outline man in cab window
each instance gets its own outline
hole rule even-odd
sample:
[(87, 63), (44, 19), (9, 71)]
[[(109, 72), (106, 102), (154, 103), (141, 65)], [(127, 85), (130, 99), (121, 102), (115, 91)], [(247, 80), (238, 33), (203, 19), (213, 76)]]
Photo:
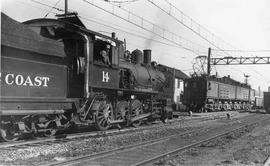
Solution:
[(107, 44), (104, 49), (100, 51), (100, 53), (102, 60), (104, 64), (111, 65), (109, 58), (110, 45), (108, 44)]

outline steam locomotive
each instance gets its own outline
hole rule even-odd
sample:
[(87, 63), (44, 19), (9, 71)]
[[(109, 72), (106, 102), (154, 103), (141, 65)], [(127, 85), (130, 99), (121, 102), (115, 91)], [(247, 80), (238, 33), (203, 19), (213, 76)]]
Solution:
[(189, 110), (196, 112), (216, 111), (239, 110), (245, 109), (246, 110), (250, 110), (254, 103), (255, 97), (255, 90), (250, 87), (249, 85), (241, 83), (230, 78), (230, 76), (219, 78), (215, 76), (199, 76), (191, 78), (185, 80), (184, 84), (184, 88), (183, 103), (187, 106)]
[[(70, 15), (56, 19), (36, 19), (20, 23), (1, 13), (1, 61), (0, 82), (1, 86), (0, 101), (0, 129), (1, 137), (6, 141), (14, 141), (26, 134), (41, 134), (45, 136), (52, 136), (59, 130), (77, 126), (95, 126), (99, 130), (105, 130), (115, 125), (119, 127), (132, 125), (136, 127), (140, 125), (143, 120), (151, 120), (160, 119), (165, 122), (172, 111), (170, 99), (164, 95), (168, 84), (164, 72), (158, 68), (156, 63), (151, 61), (151, 50), (135, 50), (130, 54), (126, 52), (124, 43), (116, 38), (114, 33), (111, 37), (87, 29), (76, 15)], [(108, 53), (110, 65), (104, 64), (100, 59), (100, 51), (107, 45), (111, 45)]]

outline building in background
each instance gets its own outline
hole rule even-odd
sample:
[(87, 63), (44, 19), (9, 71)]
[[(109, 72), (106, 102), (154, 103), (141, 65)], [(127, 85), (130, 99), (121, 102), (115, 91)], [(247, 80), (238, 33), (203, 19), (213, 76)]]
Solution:
[(173, 68), (163, 65), (159, 64), (158, 67), (160, 70), (166, 73), (164, 76), (168, 78), (165, 80), (169, 80), (166, 85), (165, 88), (165, 92), (167, 97), (171, 99), (173, 102), (173, 106), (175, 110), (179, 111), (184, 110), (184, 107), (181, 101), (181, 97), (183, 93), (184, 87), (184, 80), (190, 77), (181, 71), (181, 70)]

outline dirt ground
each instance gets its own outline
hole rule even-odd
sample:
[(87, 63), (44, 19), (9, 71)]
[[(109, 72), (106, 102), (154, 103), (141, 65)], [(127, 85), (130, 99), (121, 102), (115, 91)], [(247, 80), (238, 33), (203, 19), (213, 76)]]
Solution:
[[(238, 121), (247, 116), (254, 116), (249, 113), (228, 112), (216, 112), (214, 113), (205, 113), (189, 115), (178, 117), (183, 120), (168, 123), (165, 125), (157, 125), (157, 127), (151, 128), (150, 126), (149, 130), (145, 130), (118, 135), (99, 138), (92, 138), (56, 144), (30, 147), (24, 149), (4, 150), (0, 151), (0, 165), (41, 165), (51, 161), (55, 161), (64, 160), (68, 158), (86, 154), (94, 153), (119, 147), (152, 139), (158, 138), (171, 133), (182, 132), (204, 126), (204, 127), (211, 126), (220, 125), (231, 120), (226, 117), (228, 113), (230, 114), (233, 120), (238, 119)], [(251, 133), (245, 132), (238, 135), (230, 136), (225, 139), (196, 148), (192, 149), (172, 158), (165, 159), (164, 162), (157, 163), (157, 165), (168, 165), (172, 166), (183, 165), (249, 165), (247, 164), (259, 165), (263, 162), (270, 151), (270, 121), (257, 128), (253, 129)], [(241, 141), (242, 138), (245, 141)]]
[(224, 138), (205, 144), (178, 154), (177, 156), (167, 158), (162, 161), (156, 163), (153, 165), (161, 165), (178, 166), (182, 165), (195, 166), (197, 165), (202, 166), (231, 166), (229, 165), (238, 166), (244, 165), (257, 166), (261, 166), (270, 154), (270, 120), (259, 125), (241, 132), (229, 135)]

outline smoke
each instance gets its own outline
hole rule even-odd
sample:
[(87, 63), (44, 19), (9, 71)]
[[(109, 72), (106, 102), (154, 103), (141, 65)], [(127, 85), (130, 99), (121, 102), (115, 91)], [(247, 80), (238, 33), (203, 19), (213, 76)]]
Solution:
[(155, 38), (156, 40), (157, 35), (156, 34), (163, 36), (164, 35), (164, 31), (165, 29), (168, 30), (168, 25), (169, 25), (168, 23), (170, 19), (168, 19), (168, 16), (164, 15), (163, 11), (158, 10), (156, 13), (156, 14), (153, 20), (153, 24), (157, 25), (155, 26), (150, 30), (154, 32), (149, 35), (149, 39), (146, 40), (144, 46), (145, 44), (145, 49), (151, 49), (153, 46), (153, 42)]

